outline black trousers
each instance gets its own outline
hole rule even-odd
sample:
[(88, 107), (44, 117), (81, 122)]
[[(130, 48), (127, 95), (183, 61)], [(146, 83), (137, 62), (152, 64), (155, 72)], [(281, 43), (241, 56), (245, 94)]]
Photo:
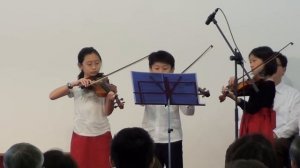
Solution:
[(169, 167), (168, 162), (168, 143), (155, 143), (155, 152), (156, 156), (159, 160), (162, 166), (166, 165), (167, 168), (183, 168), (183, 158), (182, 153), (183, 155), (182, 146), (182, 141), (171, 142), (171, 167)]

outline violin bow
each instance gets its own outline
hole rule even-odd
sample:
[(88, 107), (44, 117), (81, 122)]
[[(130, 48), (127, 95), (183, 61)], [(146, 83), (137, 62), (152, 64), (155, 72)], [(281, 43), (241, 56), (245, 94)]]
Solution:
[[(260, 64), (255, 68), (254, 69), (247, 72), (248, 73), (252, 72), (256, 69), (262, 66), (263, 65), (264, 65), (270, 62), (276, 58), (280, 55), (281, 51), (288, 47), (289, 45), (293, 45), (294, 43), (292, 42), (290, 42), (287, 44), (278, 51), (276, 52), (274, 52), (274, 54), (264, 62)], [(237, 81), (243, 78), (245, 75), (242, 75), (241, 77), (237, 79)]]
[(212, 48), (213, 48), (213, 45), (211, 45), (199, 56), (198, 57), (198, 58), (193, 61), (188, 67), (181, 72), (182, 73), (184, 73), (193, 65), (204, 55)]
[[(185, 69), (180, 73), (182, 74), (184, 73), (193, 65), (203, 56), (212, 48), (213, 48), (213, 45), (211, 45), (199, 56)], [(181, 76), (177, 81), (175, 85), (174, 84), (173, 89), (176, 88), (176, 87), (181, 79)], [(209, 92), (206, 94), (209, 95)]]
[[(213, 45), (211, 45), (197, 58), (185, 69), (180, 73), (184, 73), (193, 65), (204, 55), (211, 49), (213, 48)], [(205, 97), (209, 97), (210, 95), (209, 91), (204, 91), (207, 89), (203, 88), (203, 89), (199, 87), (198, 89), (199, 91), (205, 93), (203, 94)]]
[(102, 83), (103, 81), (108, 80), (108, 77), (106, 76), (102, 77), (101, 78), (94, 81), (90, 81), (92, 82), (88, 85), (93, 85), (98, 83)]
[(108, 76), (109, 76), (126, 68), (130, 66), (143, 60), (148, 57), (148, 55), (135, 61), (120, 68), (107, 74), (108, 75), (104, 75), (103, 77), (92, 82), (91, 82), (90, 86), (91, 85), (104, 81), (102, 80), (106, 80)]

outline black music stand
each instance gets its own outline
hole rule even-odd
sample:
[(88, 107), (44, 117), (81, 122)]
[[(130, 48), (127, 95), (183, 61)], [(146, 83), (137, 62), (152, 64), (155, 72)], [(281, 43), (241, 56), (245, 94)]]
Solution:
[(168, 106), (168, 158), (169, 168), (171, 168), (171, 135), (172, 130), (170, 124), (170, 105), (204, 105), (199, 103), (198, 96), (198, 89), (196, 77), (196, 74), (192, 73), (186, 74), (176, 74), (154, 73), (136, 72), (132, 72), (133, 83), (134, 89), (135, 103), (144, 105), (148, 104), (155, 105), (164, 105)]

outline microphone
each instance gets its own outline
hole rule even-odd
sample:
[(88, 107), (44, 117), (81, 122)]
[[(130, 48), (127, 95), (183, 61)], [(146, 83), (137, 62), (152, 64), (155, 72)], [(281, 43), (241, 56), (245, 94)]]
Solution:
[(214, 12), (208, 16), (207, 20), (206, 20), (205, 24), (208, 25), (214, 20), (216, 14), (219, 9), (220, 8), (216, 8)]

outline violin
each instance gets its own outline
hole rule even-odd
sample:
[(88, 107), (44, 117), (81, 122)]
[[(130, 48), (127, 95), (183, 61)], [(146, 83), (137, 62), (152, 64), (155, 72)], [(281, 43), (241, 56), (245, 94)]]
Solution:
[(198, 87), (198, 95), (202, 95), (202, 97), (209, 97), (210, 95), (210, 94), (209, 90), (206, 90), (206, 88), (202, 88)]
[[(252, 78), (254, 79), (250, 79), (242, 81), (238, 83), (237, 84), (237, 95), (240, 96), (247, 96), (247, 91), (252, 85), (254, 83), (258, 80), (260, 79), (257, 78)], [(220, 103), (221, 102), (223, 102), (226, 98), (227, 95), (229, 91), (232, 92), (234, 92), (234, 85), (229, 85), (225, 87), (229, 88), (228, 89), (228, 92), (225, 93), (219, 96)]]
[[(98, 73), (97, 75), (89, 78), (87, 78), (92, 80), (91, 84), (87, 87), (85, 88), (87, 89), (95, 91), (96, 95), (100, 97), (106, 97), (109, 92), (112, 91), (115, 93), (117, 92), (116, 86), (112, 84), (110, 84), (107, 75), (106, 77), (102, 74), (104, 73)], [(114, 105), (115, 103), (114, 108), (120, 107), (118, 108), (122, 109), (124, 108), (124, 103), (123, 98), (119, 98), (117, 94), (115, 96)]]

